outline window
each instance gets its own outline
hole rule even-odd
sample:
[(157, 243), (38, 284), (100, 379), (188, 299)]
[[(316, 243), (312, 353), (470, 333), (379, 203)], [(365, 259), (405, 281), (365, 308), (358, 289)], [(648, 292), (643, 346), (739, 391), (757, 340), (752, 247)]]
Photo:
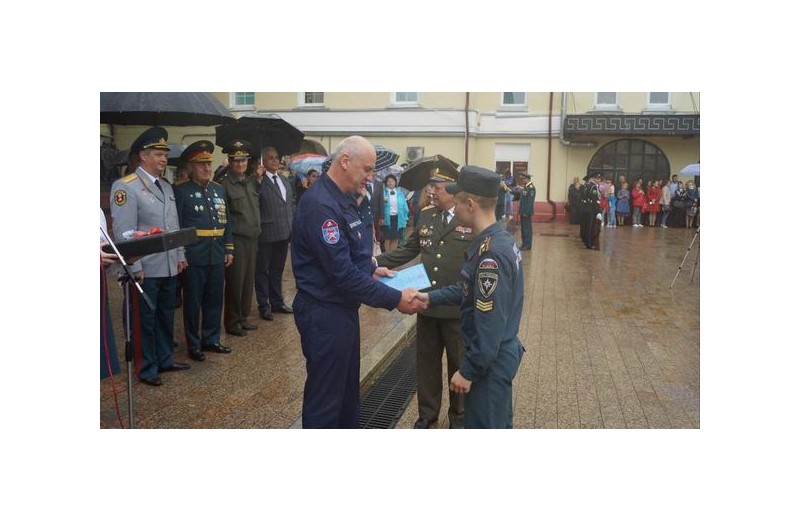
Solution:
[(526, 104), (526, 93), (522, 92), (503, 92), (502, 97), (502, 106), (521, 106)]
[(665, 154), (658, 147), (651, 143), (640, 139), (622, 139), (608, 143), (595, 153), (587, 169), (588, 174), (599, 172), (605, 177), (610, 176), (616, 184), (620, 174), (625, 175), (630, 187), (632, 187), (631, 182), (641, 177), (645, 186), (649, 180), (661, 180), (669, 178), (670, 166)]
[(618, 110), (617, 96), (617, 92), (597, 92), (596, 97), (595, 108), (602, 110)]
[(235, 109), (240, 109), (244, 108), (251, 109), (254, 107), (254, 92), (232, 92), (232, 101), (231, 106)]
[(392, 104), (397, 105), (418, 105), (418, 92), (394, 92), (392, 96)]
[(647, 110), (671, 110), (670, 96), (670, 92), (649, 92), (648, 97)]
[(324, 106), (324, 92), (303, 92), (299, 93), (298, 100), (298, 106)]

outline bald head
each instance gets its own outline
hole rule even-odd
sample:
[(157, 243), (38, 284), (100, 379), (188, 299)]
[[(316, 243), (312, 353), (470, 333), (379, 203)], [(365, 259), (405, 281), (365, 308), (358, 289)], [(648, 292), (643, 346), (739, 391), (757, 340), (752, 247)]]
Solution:
[(350, 136), (342, 141), (333, 151), (331, 165), (327, 175), (336, 183), (340, 190), (346, 193), (357, 194), (374, 177), (375, 171), (376, 154), (373, 145), (367, 140), (360, 136)]

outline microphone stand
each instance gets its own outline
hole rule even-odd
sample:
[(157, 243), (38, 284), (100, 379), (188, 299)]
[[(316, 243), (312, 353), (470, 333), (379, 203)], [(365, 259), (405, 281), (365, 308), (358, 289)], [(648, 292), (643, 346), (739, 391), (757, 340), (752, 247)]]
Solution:
[(131, 333), (130, 318), (131, 314), (130, 303), (130, 288), (131, 282), (136, 287), (145, 303), (152, 312), (156, 309), (154, 305), (132, 273), (128, 264), (114, 243), (103, 228), (100, 226), (101, 233), (103, 234), (104, 238), (111, 246), (117, 256), (124, 271), (120, 276), (119, 281), (123, 286), (125, 317), (123, 323), (125, 334), (125, 355), (127, 370), (128, 412), (128, 429), (134, 428), (133, 385), (133, 346), (131, 338)]

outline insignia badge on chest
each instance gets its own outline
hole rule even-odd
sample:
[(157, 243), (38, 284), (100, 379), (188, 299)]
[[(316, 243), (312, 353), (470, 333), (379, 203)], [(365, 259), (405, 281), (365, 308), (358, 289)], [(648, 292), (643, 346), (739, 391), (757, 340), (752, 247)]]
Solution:
[(126, 191), (122, 190), (117, 190), (114, 194), (114, 199), (116, 206), (120, 206), (124, 205), (127, 201), (127, 195)]
[(483, 298), (488, 299), (493, 293), (497, 287), (498, 281), (498, 274), (490, 272), (479, 272), (478, 277), (479, 285), (479, 289), (481, 294)]
[(340, 232), (339, 227), (336, 221), (331, 219), (328, 219), (323, 223), (322, 228), (322, 232), (323, 240), (327, 243), (331, 245), (338, 243), (340, 239)]

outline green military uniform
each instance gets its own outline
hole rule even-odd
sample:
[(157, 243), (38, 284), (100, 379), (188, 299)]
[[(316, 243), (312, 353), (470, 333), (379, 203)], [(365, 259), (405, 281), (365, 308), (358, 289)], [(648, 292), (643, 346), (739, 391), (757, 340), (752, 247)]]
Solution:
[[(235, 261), (226, 271), (224, 326), (227, 333), (242, 336), (248, 331), (257, 327), (246, 322), (251, 310), (254, 289), (256, 256), (258, 240), (260, 233), (260, 218), (258, 186), (253, 178), (246, 175), (240, 178), (230, 169), (219, 178), (227, 193), (228, 209), (232, 226), (233, 241), (236, 253)], [(240, 140), (231, 144), (223, 150), (231, 161), (249, 158), (251, 147), (246, 141)]]
[[(441, 211), (429, 206), (421, 211), (418, 224), (404, 246), (377, 257), (378, 265), (393, 268), (404, 264), (419, 255), (434, 289), (459, 282), (461, 265), (466, 251), (474, 237), (471, 229), (462, 225), (455, 216), (449, 217), (449, 223), (445, 225)], [(419, 313), (417, 321), (417, 359), (419, 419), (431, 423), (437, 422), (440, 410), (442, 391), (442, 353), (447, 352), (448, 381), (458, 369), (462, 352), (462, 342), (460, 334), (460, 311), (458, 305), (444, 305)], [(463, 426), (464, 396), (450, 391), (450, 403), (448, 414), (451, 428)]]

